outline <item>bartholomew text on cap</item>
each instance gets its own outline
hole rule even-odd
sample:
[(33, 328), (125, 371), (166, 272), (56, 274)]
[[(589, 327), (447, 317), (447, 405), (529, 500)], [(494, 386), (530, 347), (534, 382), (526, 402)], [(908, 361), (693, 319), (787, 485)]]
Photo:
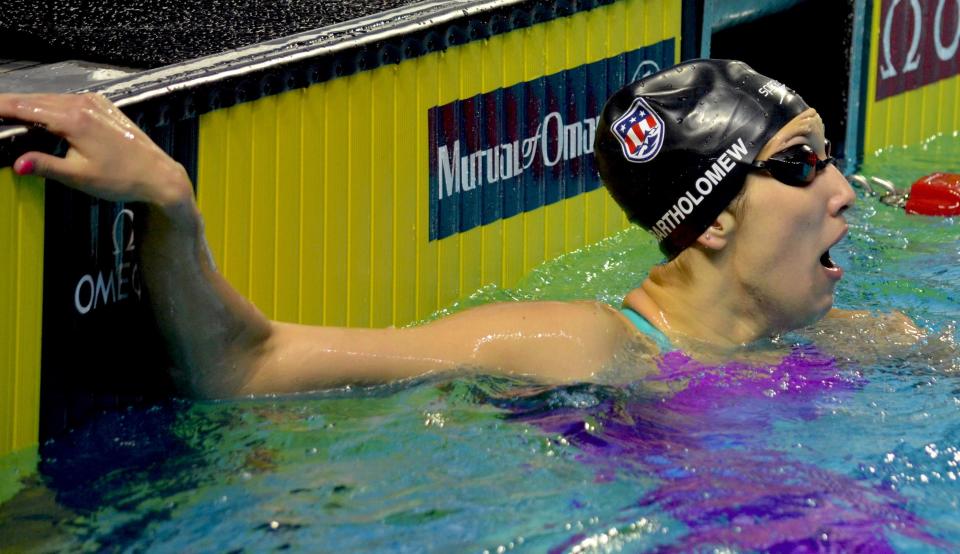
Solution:
[(741, 136), (727, 148), (702, 174), (694, 183), (694, 190), (687, 190), (664, 214), (653, 226), (651, 230), (659, 241), (669, 236), (704, 199), (712, 194), (716, 187), (720, 185), (728, 174), (735, 166), (734, 160), (741, 161), (748, 152), (743, 138)]

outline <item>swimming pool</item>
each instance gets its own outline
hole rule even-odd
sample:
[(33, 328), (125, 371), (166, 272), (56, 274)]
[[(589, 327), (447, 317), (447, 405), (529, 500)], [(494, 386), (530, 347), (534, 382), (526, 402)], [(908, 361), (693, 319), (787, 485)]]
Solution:
[[(0, 509), (0, 549), (148, 551), (384, 550), (404, 552), (451, 551), (774, 550), (948, 551), (960, 548), (960, 353), (955, 345), (960, 271), (960, 228), (955, 220), (911, 217), (863, 197), (851, 217), (851, 237), (832, 253), (849, 271), (838, 292), (837, 307), (906, 312), (930, 332), (927, 342), (865, 367), (818, 350), (814, 340), (800, 332), (778, 338), (771, 346), (786, 353), (776, 365), (705, 367), (674, 353), (661, 360), (625, 360), (614, 379), (628, 384), (545, 387), (524, 381), (478, 376), (438, 376), (386, 387), (215, 403), (174, 402), (108, 413), (42, 448), (41, 473)], [(599, 298), (614, 304), (659, 257), (650, 239), (639, 230), (631, 230), (541, 266), (512, 290), (484, 289), (450, 309), (506, 299)], [(864, 173), (887, 176), (902, 185), (933, 169), (960, 172), (960, 139), (945, 135), (920, 147), (880, 153), (866, 162)], [(662, 384), (679, 392), (662, 395), (628, 383), (637, 363), (658, 365)], [(859, 351), (869, 351), (871, 338), (841, 337)]]

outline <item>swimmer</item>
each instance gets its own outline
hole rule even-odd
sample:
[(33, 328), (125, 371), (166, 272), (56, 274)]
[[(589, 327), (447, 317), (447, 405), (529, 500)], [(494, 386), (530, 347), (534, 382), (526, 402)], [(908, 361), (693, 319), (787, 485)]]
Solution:
[[(24, 153), (13, 165), (16, 173), (52, 178), (78, 190), (110, 201), (141, 202), (148, 207), (141, 252), (146, 287), (155, 316), (175, 364), (174, 377), (184, 394), (206, 398), (303, 391), (353, 384), (370, 384), (465, 368), (486, 373), (521, 375), (556, 383), (597, 379), (626, 349), (651, 354), (680, 347), (692, 355), (737, 356), (745, 345), (825, 319), (858, 332), (877, 327), (872, 315), (832, 310), (835, 288), (844, 274), (828, 253), (849, 231), (843, 214), (854, 204), (854, 192), (832, 161), (821, 117), (792, 90), (736, 61), (696, 60), (645, 78), (616, 92), (604, 107), (595, 149), (602, 180), (630, 219), (655, 234), (668, 261), (653, 268), (641, 286), (625, 295), (623, 311), (598, 302), (518, 302), (483, 305), (417, 327), (378, 329), (319, 327), (271, 321), (231, 287), (216, 270), (204, 239), (203, 224), (186, 172), (104, 97), (97, 95), (0, 94), (0, 116), (37, 123), (70, 142), (64, 158), (37, 152)], [(896, 314), (885, 317), (889, 333), (907, 343), (921, 335), (906, 316)]]

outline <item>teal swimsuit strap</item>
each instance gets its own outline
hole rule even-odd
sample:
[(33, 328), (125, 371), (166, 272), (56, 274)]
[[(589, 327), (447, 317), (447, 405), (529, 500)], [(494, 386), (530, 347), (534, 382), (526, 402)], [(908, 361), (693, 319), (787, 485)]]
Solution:
[(631, 321), (640, 332), (646, 335), (655, 342), (662, 352), (666, 352), (672, 350), (672, 346), (667, 336), (654, 326), (645, 318), (635, 311), (629, 308), (623, 308), (619, 311)]

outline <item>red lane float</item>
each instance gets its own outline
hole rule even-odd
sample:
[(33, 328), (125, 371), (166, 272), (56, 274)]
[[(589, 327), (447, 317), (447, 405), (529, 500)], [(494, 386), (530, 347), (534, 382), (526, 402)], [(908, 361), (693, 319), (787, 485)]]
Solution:
[(918, 179), (911, 187), (904, 209), (907, 213), (934, 216), (955, 216), (960, 215), (960, 174), (942, 173), (938, 172)]

